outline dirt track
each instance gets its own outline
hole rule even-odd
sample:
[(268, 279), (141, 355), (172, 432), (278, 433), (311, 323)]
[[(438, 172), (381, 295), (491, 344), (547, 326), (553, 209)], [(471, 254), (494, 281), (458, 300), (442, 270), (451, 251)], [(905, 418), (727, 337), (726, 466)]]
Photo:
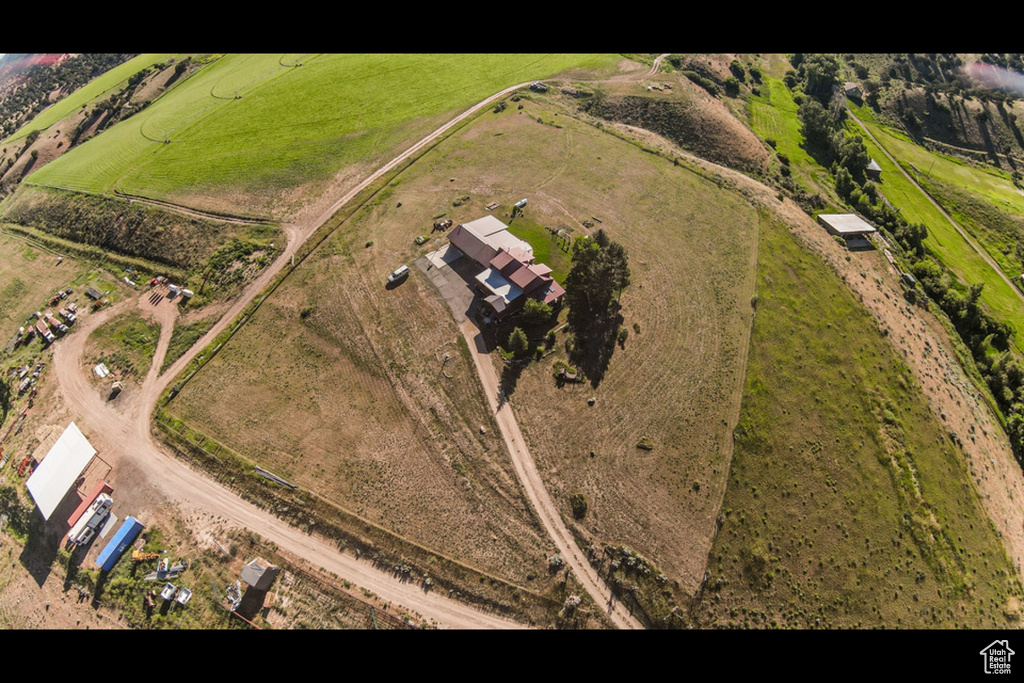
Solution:
[[(115, 481), (121, 490), (131, 487), (136, 502), (145, 508), (132, 510), (137, 514), (157, 508), (162, 501), (178, 501), (186, 512), (190, 510), (210, 512), (233, 524), (258, 531), (265, 539), (392, 602), (419, 613), (445, 628), (516, 628), (520, 625), (404, 583), (364, 562), (338, 552), (334, 545), (309, 535), (241, 500), (237, 495), (202, 476), (163, 451), (151, 433), (151, 415), (163, 390), (213, 338), (224, 331), (290, 260), (304, 242), (341, 207), (371, 183), (430, 144), (456, 124), (523, 85), (518, 84), (493, 95), (448, 122), (372, 174), (328, 206), (317, 207), (312, 219), (284, 225), (288, 243), (283, 253), (250, 284), (206, 335), (164, 373), (159, 375), (176, 316), (176, 305), (166, 299), (154, 307), (148, 303), (148, 291), (137, 300), (126, 300), (102, 312), (83, 316), (75, 333), (54, 347), (54, 368), (66, 406), (108, 463), (115, 468)], [(161, 335), (149, 374), (125, 411), (112, 408), (87, 381), (89, 369), (83, 365), (83, 352), (89, 333), (119, 313), (137, 306), (161, 323)]]
[(547, 533), (554, 541), (562, 556), (572, 569), (575, 576), (599, 606), (604, 609), (615, 625), (620, 628), (642, 629), (643, 626), (613, 594), (587, 560), (563, 522), (557, 508), (545, 487), (519, 428), (509, 402), (502, 397), (497, 373), (488, 355), (481, 351), (482, 335), (473, 322), (467, 319), (459, 326), (471, 353), (490, 405), (509, 451), (516, 472)]

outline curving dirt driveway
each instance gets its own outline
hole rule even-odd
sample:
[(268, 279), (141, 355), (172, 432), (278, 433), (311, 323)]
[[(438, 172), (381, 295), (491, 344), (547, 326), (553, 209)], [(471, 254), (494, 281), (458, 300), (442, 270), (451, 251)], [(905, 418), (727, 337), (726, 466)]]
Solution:
[[(54, 368), (66, 405), (116, 472), (119, 465), (131, 472), (137, 500), (175, 500), (195, 511), (211, 512), (232, 524), (256, 530), (266, 539), (395, 603), (417, 612), (443, 626), (462, 628), (514, 628), (523, 626), (494, 615), (490, 615), (400, 581), (351, 556), (338, 552), (334, 545), (302, 532), (248, 503), (165, 452), (151, 434), (151, 418), (159, 398), (170, 382), (261, 293), (307, 240), (332, 215), (374, 181), (431, 144), (452, 127), (528, 83), (519, 83), (492, 95), (449, 121), (357, 184), (336, 201), (314, 213), (314, 218), (283, 225), (289, 243), (277, 259), (249, 284), (215, 325), (164, 373), (160, 373), (177, 314), (177, 305), (165, 300), (153, 307), (145, 291), (138, 300), (126, 300), (104, 311), (86, 316), (78, 326), (78, 332), (54, 348)], [(613, 595), (588, 562), (563, 523), (540, 478), (508, 403), (497, 406), (498, 380), (490, 360), (476, 353), (476, 329), (470, 324), (461, 328), (474, 352), (474, 360), (511, 455), (517, 473), (542, 523), (583, 586), (599, 605), (605, 605), (610, 618), (619, 628), (644, 628)], [(126, 410), (114, 410), (89, 384), (82, 358), (89, 333), (117, 314), (135, 305), (159, 322), (162, 329), (150, 371)], [(650, 72), (655, 74), (664, 55), (657, 58)]]
[(490, 357), (482, 348), (484, 344), (481, 332), (470, 319), (460, 324), (460, 328), (469, 348), (495, 418), (512, 459), (516, 473), (543, 525), (576, 577), (599, 606), (603, 606), (608, 616), (618, 628), (643, 629), (643, 625), (613, 594), (588, 561), (564, 523), (537, 470), (508, 401), (502, 399), (498, 376)]
[[(177, 501), (187, 510), (210, 512), (231, 524), (256, 530), (267, 540), (394, 603), (415, 611), (445, 628), (522, 628), (521, 624), (484, 612), (397, 579), (365, 562), (339, 552), (335, 546), (291, 526), (247, 502), (166, 453), (151, 434), (151, 416), (161, 393), (182, 369), (239, 315), (280, 271), (315, 230), (368, 185), (432, 143), (453, 126), (525, 84), (514, 85), (494, 94), (445, 124), (370, 175), (311, 219), (283, 226), (289, 242), (283, 253), (254, 280), (203, 338), (163, 373), (159, 373), (173, 329), (177, 306), (165, 300), (155, 306), (148, 303), (149, 291), (102, 311), (83, 316), (74, 333), (54, 347), (54, 370), (65, 405), (115, 472), (114, 481), (121, 480), (120, 490), (125, 491), (127, 479), (132, 490), (132, 500), (153, 510), (163, 500)], [(82, 361), (88, 334), (121, 312), (131, 310), (135, 305), (161, 324), (161, 334), (150, 371), (126, 409), (116, 410), (88, 383), (89, 370)]]

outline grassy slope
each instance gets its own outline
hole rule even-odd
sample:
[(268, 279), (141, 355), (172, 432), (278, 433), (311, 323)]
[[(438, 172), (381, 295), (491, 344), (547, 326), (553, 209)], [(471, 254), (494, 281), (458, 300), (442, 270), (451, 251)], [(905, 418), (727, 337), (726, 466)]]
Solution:
[[(480, 143), (460, 154), (461, 161), (486, 169), (489, 159), (515, 159), (515, 174), (490, 173), (486, 180), (493, 190), (514, 186), (530, 199), (527, 213), (551, 215), (551, 225), (563, 210), (581, 220), (596, 215), (611, 238), (623, 244), (629, 252), (632, 283), (622, 296), (624, 324), (630, 334), (623, 348), (616, 347), (606, 373), (596, 389), (588, 384), (557, 388), (552, 376), (552, 363), (564, 357), (564, 334), (559, 334), (553, 355), (524, 369), (511, 400), (540, 471), (564, 518), (598, 546), (627, 544), (678, 583), (692, 590), (699, 583), (727, 468), (728, 423), (736, 414), (730, 396), (737, 389), (753, 284), (750, 267), (757, 221), (755, 212), (742, 198), (667, 160), (644, 152), (621, 140), (541, 109), (545, 123), (551, 119), (563, 128), (518, 119), (500, 127), (497, 119), (479, 131)], [(586, 519), (573, 523), (569, 500), (574, 493), (583, 493), (590, 503)], [(650, 452), (636, 448), (643, 437), (655, 446)]]
[(766, 222), (761, 231), (757, 280), (758, 301), (736, 449), (723, 508), (724, 520), (709, 559), (710, 578), (695, 613), (704, 625), (759, 627), (1008, 627), (1005, 610), (1022, 588), (982, 508), (960, 454), (937, 423), (906, 369), (868, 316), (826, 266), (800, 248), (781, 226)]
[(124, 63), (97, 77), (81, 88), (49, 107), (31, 120), (8, 138), (0, 142), (2, 144), (22, 138), (33, 130), (43, 130), (90, 102), (101, 97), (108, 91), (126, 81), (131, 76), (144, 68), (168, 59), (172, 54), (161, 53), (159, 54), (142, 54)]
[(421, 137), (447, 113), (467, 106), (514, 82), (547, 76), (570, 67), (608, 65), (608, 57), (552, 55), (435, 55), (320, 55), (304, 60), (301, 67), (284, 66), (295, 62), (278, 55), (226, 55), (141, 113), (30, 176), (32, 182), (107, 193), (115, 188), (164, 199), (185, 200), (191, 195), (202, 195), (199, 205), (228, 201), (239, 211), (270, 211), (275, 197), (285, 190), (328, 179), (346, 164), (383, 158), (406, 140)]
[[(918, 189), (914, 187), (868, 138), (863, 141), (869, 153), (883, 169), (880, 190), (908, 221), (925, 224), (930, 232), (924, 244), (943, 263), (963, 281), (969, 284), (984, 283), (981, 300), (999, 320), (1003, 320), (1014, 326), (1016, 343), (1020, 345), (1024, 327), (1024, 306), (1015, 292), (967, 242)], [(898, 158), (910, 159), (920, 168), (927, 160), (935, 162), (935, 167), (949, 163), (939, 156), (926, 152), (876, 124), (865, 122), (872, 134)], [(1005, 190), (987, 174), (970, 173), (956, 182), (972, 189), (974, 180), (986, 180), (979, 187), (999, 188), (999, 194), (1005, 194)], [(982, 190), (982, 195), (991, 195), (995, 189)]]
[[(430, 218), (465, 192), (455, 187), (448, 196), (429, 192), (430, 202), (410, 200), (423, 176), (415, 166), (316, 250), (205, 369), (190, 381), (168, 409), (262, 465), (413, 542), (531, 588), (544, 589), (549, 544), (533, 520), (506, 458), (466, 350), (460, 354), (455, 325), (447, 309), (416, 271), (396, 290), (384, 289), (384, 278), (395, 266), (426, 250), (413, 245), (414, 236), (429, 232)], [(435, 352), (445, 341), (451, 358), (441, 373)]]

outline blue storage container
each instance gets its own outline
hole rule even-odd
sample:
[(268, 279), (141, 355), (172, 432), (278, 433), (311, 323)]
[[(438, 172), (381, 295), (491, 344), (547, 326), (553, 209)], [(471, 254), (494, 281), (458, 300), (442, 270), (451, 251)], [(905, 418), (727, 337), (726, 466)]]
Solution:
[(140, 531), (145, 527), (135, 517), (129, 516), (101, 552), (96, 561), (96, 566), (105, 571), (112, 569), (126, 549), (130, 547)]

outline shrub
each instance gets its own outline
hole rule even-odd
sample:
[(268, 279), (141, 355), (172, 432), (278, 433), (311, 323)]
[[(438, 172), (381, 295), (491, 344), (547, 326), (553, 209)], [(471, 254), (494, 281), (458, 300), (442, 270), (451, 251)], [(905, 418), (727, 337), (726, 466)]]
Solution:
[(585, 516), (588, 510), (588, 502), (585, 496), (581, 493), (574, 493), (570, 498), (570, 503), (574, 519), (578, 520), (582, 520)]
[(552, 310), (551, 306), (537, 299), (530, 298), (526, 300), (523, 309), (523, 318), (525, 322), (531, 325), (538, 325), (543, 324), (549, 321), (552, 314)]
[(733, 76), (739, 81), (743, 81), (745, 78), (745, 71), (741, 63), (737, 60), (733, 60), (730, 65), (730, 70)]
[(508, 350), (517, 357), (523, 356), (529, 350), (529, 341), (522, 329), (516, 326), (511, 332), (508, 339)]
[(559, 570), (565, 566), (565, 561), (560, 554), (556, 552), (555, 554), (551, 556), (548, 560), (549, 565), (549, 569), (554, 572)]

